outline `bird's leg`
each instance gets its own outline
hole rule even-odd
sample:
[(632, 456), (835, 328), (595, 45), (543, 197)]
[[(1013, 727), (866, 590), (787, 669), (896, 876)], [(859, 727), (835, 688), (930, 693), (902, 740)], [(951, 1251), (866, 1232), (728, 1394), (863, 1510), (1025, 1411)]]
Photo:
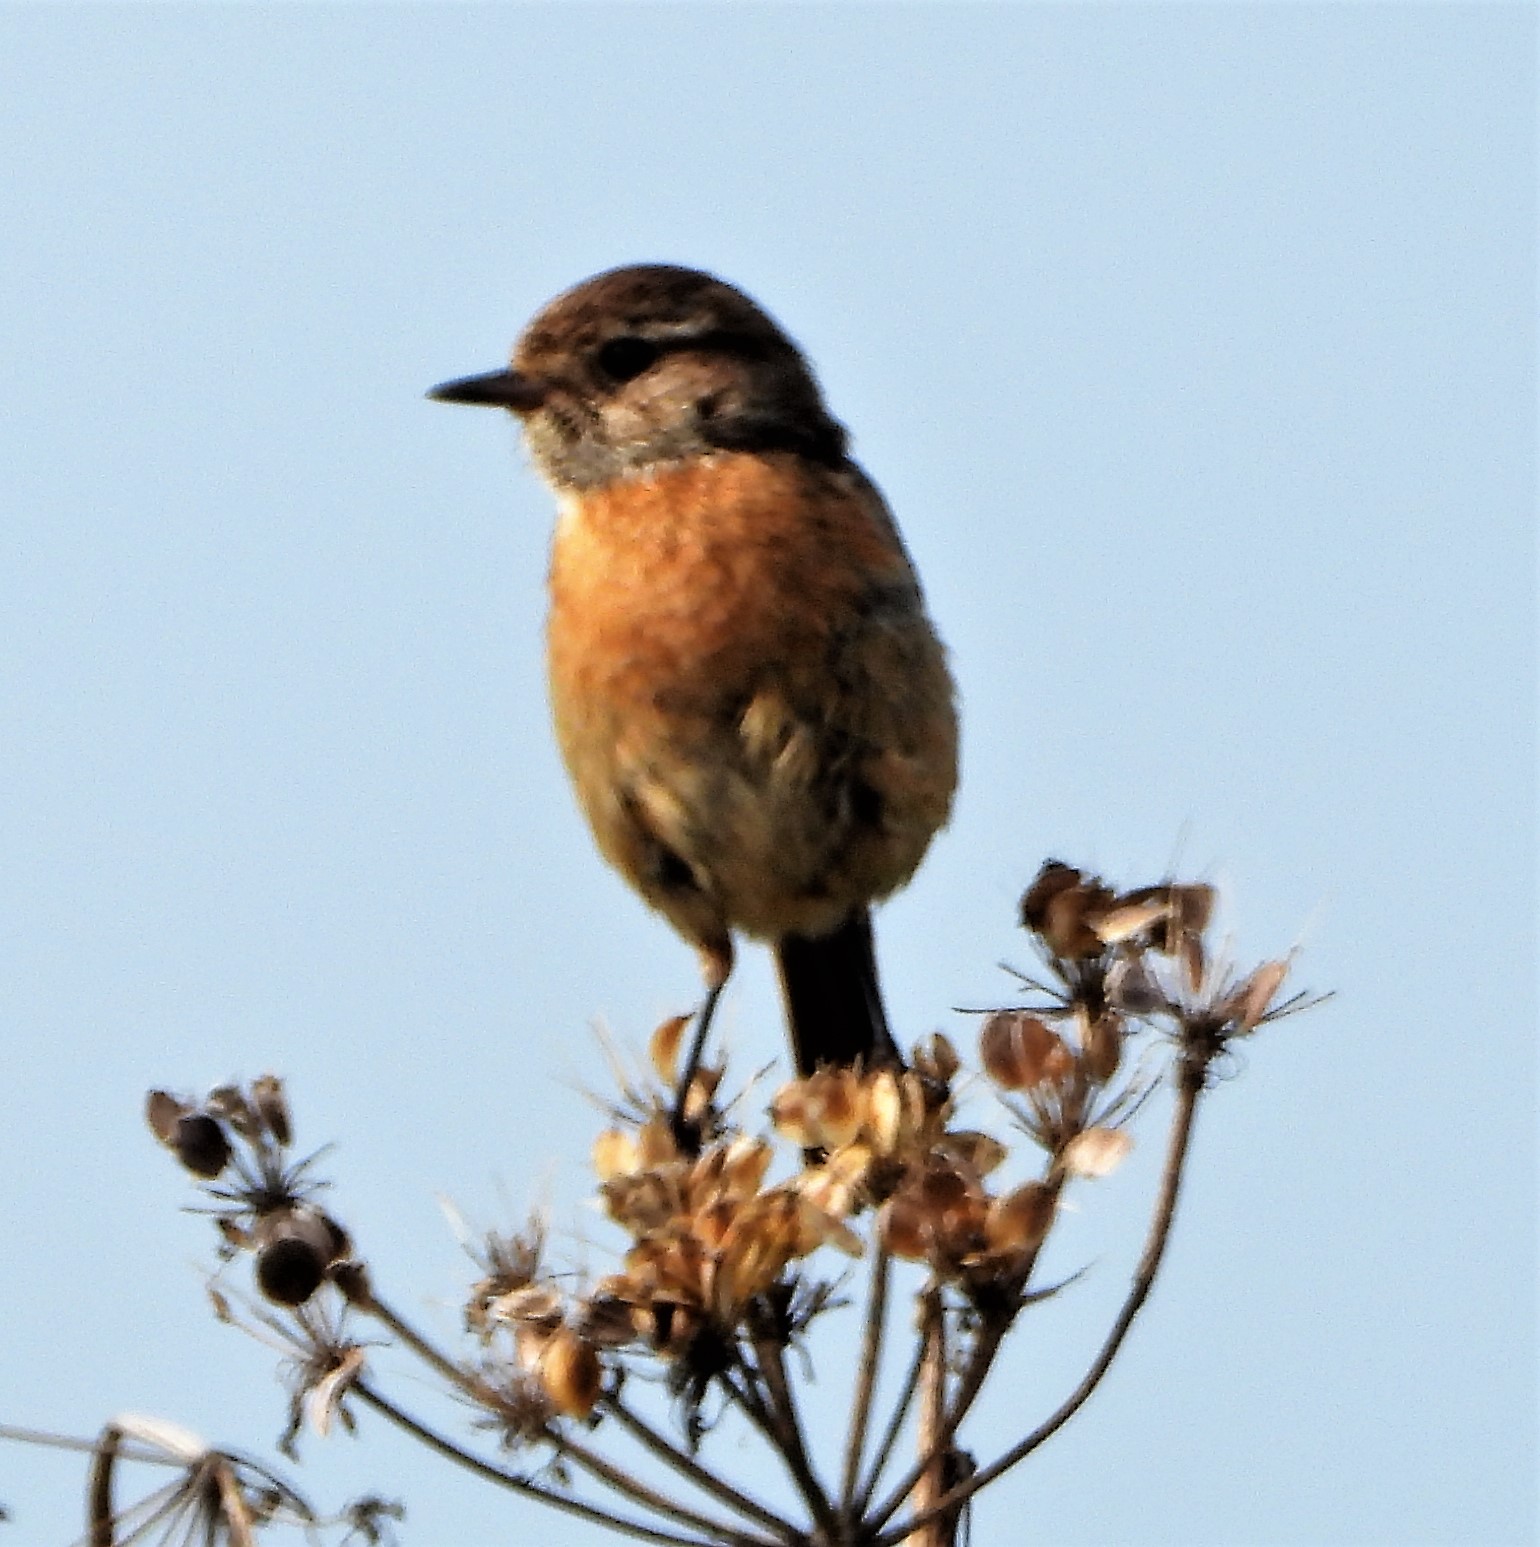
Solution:
[(733, 965), (733, 952), (730, 939), (724, 938), (721, 942), (701, 947), (706, 981), (706, 995), (696, 1018), (696, 1023), (689, 1050), (677, 1080), (670, 1122), (676, 1141), (682, 1150), (693, 1153), (699, 1150), (700, 1126), (697, 1118), (687, 1117), (686, 1111), (689, 1095), (704, 1054), (706, 1041), (717, 1004)]

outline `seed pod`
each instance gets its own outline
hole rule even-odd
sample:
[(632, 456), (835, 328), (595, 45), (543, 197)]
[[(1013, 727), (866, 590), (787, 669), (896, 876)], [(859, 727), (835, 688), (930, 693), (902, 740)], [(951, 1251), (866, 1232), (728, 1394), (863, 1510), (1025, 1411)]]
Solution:
[(653, 1032), (648, 1045), (649, 1060), (658, 1076), (666, 1085), (672, 1086), (678, 1078), (678, 1060), (685, 1030), (694, 1018), (690, 1015), (676, 1015), (662, 1022)]
[(1121, 1017), (1109, 1011), (1082, 1026), (1081, 1064), (1088, 1078), (1095, 1083), (1104, 1084), (1114, 1076), (1121, 1060), (1123, 1029)]
[(933, 1080), (942, 1085), (949, 1085), (961, 1065), (960, 1057), (950, 1039), (940, 1032), (936, 1032), (921, 1040), (914, 1050), (913, 1063), (915, 1070), (923, 1077)]
[(292, 1141), (291, 1123), (282, 1081), (275, 1075), (267, 1074), (257, 1078), (252, 1084), (251, 1097), (256, 1113), (275, 1143), (281, 1147), (287, 1147)]
[(223, 1127), (215, 1118), (206, 1113), (193, 1111), (185, 1113), (176, 1120), (171, 1146), (181, 1164), (193, 1174), (204, 1179), (211, 1179), (221, 1174), (231, 1157), (231, 1145)]
[(601, 1182), (608, 1182), (615, 1178), (634, 1174), (640, 1167), (638, 1148), (634, 1138), (622, 1130), (611, 1128), (601, 1132), (594, 1141), (591, 1153), (592, 1166)]
[(272, 1302), (292, 1308), (304, 1303), (314, 1294), (324, 1280), (328, 1266), (338, 1255), (340, 1231), (321, 1212), (302, 1206), (266, 1217), (259, 1226), (256, 1273), (259, 1290)]
[(169, 1147), (174, 1144), (177, 1121), (191, 1110), (188, 1104), (165, 1091), (156, 1089), (149, 1092), (146, 1101), (146, 1120), (158, 1140)]
[(1274, 960), (1261, 965), (1229, 995), (1219, 1008), (1226, 1017), (1234, 1020), (1237, 1032), (1248, 1033), (1261, 1021), (1285, 980), (1289, 967), (1288, 960)]
[(1030, 1182), (992, 1201), (985, 1216), (984, 1229), (987, 1242), (993, 1250), (1016, 1254), (1034, 1250), (1045, 1238), (1054, 1217), (1056, 1202), (1054, 1189), (1041, 1182)]
[(1166, 996), (1141, 957), (1121, 955), (1106, 973), (1105, 990), (1107, 1001), (1126, 1013), (1139, 1016), (1150, 1015), (1167, 1006)]
[(1069, 1174), (1086, 1178), (1104, 1177), (1116, 1169), (1132, 1148), (1132, 1138), (1124, 1131), (1105, 1127), (1091, 1127), (1080, 1132), (1065, 1145), (1058, 1158), (1060, 1166)]
[(1059, 1080), (1070, 1071), (1073, 1061), (1062, 1040), (1043, 1020), (1024, 1012), (1000, 1011), (988, 1016), (980, 1036), (980, 1057), (986, 1072), (996, 1083), (1008, 1090), (1025, 1090), (1046, 1082)]
[(602, 1368), (595, 1349), (564, 1324), (549, 1340), (540, 1363), (539, 1376), (541, 1384), (557, 1409), (569, 1417), (586, 1418), (592, 1411), (602, 1391)]
[(1054, 897), (1081, 884), (1083, 877), (1080, 871), (1057, 860), (1047, 860), (1020, 902), (1021, 923), (1029, 930), (1039, 933), (1047, 917), (1047, 906)]

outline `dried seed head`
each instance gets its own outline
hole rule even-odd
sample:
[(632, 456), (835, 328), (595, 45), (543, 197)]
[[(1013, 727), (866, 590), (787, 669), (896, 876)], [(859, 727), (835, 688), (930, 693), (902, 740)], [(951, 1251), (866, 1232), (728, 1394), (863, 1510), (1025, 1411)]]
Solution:
[(1183, 933), (1200, 934), (1206, 930), (1211, 920), (1215, 898), (1215, 888), (1202, 884), (1171, 885), (1168, 890), (1173, 928)]
[(345, 1237), (327, 1217), (315, 1209), (300, 1207), (267, 1216), (258, 1224), (256, 1274), (259, 1289), (270, 1301), (290, 1308), (306, 1302), (322, 1284), (330, 1264), (345, 1250)]
[(145, 1113), (147, 1122), (157, 1139), (168, 1147), (174, 1144), (176, 1125), (180, 1118), (192, 1110), (189, 1104), (163, 1090), (153, 1090), (147, 1095)]
[(914, 1049), (912, 1063), (916, 1073), (943, 1086), (949, 1086), (961, 1066), (961, 1060), (952, 1042), (942, 1032), (935, 1032), (920, 1041)]
[(204, 1179), (216, 1178), (229, 1162), (232, 1152), (230, 1141), (221, 1123), (206, 1112), (184, 1112), (175, 1122), (171, 1146), (181, 1164), (194, 1175)]
[(1250, 1033), (1260, 1023), (1287, 976), (1290, 963), (1286, 960), (1275, 960), (1261, 965), (1229, 994), (1221, 1005), (1216, 1007), (1217, 1012), (1233, 1023), (1238, 1034)]
[(835, 1149), (854, 1140), (861, 1131), (867, 1112), (866, 1091), (862, 1076), (848, 1068), (829, 1068), (786, 1084), (771, 1101), (771, 1122), (784, 1137), (805, 1149)]
[(1132, 1138), (1122, 1130), (1104, 1127), (1090, 1127), (1075, 1135), (1064, 1147), (1058, 1157), (1058, 1163), (1066, 1173), (1085, 1178), (1106, 1176), (1116, 1169), (1132, 1148)]
[(678, 1061), (685, 1031), (693, 1019), (692, 1015), (677, 1015), (663, 1021), (653, 1032), (648, 1044), (649, 1059), (656, 1074), (665, 1085), (672, 1087), (677, 1079)]
[(722, 1068), (703, 1065), (696, 1071), (684, 1098), (681, 1116), (685, 1123), (697, 1129), (701, 1128), (712, 1114), (712, 1103), (724, 1072)]
[(586, 1418), (592, 1411), (602, 1391), (602, 1367), (596, 1350), (569, 1327), (563, 1325), (549, 1338), (538, 1366), (538, 1377), (541, 1385), (558, 1411), (570, 1417)]
[(1021, 902), (1022, 923), (1038, 935), (1052, 955), (1069, 960), (1095, 957), (1103, 951), (1104, 942), (1094, 926), (1112, 912), (1117, 901), (1115, 895), (1096, 878), (1052, 860), (1045, 865)]
[(291, 1120), (282, 1082), (276, 1075), (266, 1074), (257, 1078), (252, 1085), (251, 1100), (257, 1116), (275, 1143), (281, 1147), (287, 1147), (292, 1141)]
[(992, 1136), (978, 1131), (961, 1130), (947, 1133), (936, 1145), (936, 1152), (950, 1160), (958, 1162), (965, 1171), (970, 1171), (981, 1178), (990, 1174), (1005, 1160), (1008, 1152), (1005, 1146)]
[(1041, 1182), (1030, 1182), (990, 1202), (984, 1221), (985, 1239), (992, 1250), (1009, 1254), (1024, 1254), (1036, 1250), (1046, 1236), (1052, 1223), (1056, 1207), (1056, 1190)]
[(1139, 1016), (1149, 1015), (1167, 1006), (1168, 1000), (1142, 958), (1136, 955), (1120, 955), (1106, 973), (1104, 991), (1108, 1003), (1129, 1014)]
[(649, 1119), (638, 1131), (636, 1138), (638, 1157), (638, 1169), (651, 1169), (679, 1158), (679, 1150), (671, 1125), (667, 1119), (660, 1115)]
[(1188, 932), (1182, 934), (1176, 942), (1175, 953), (1180, 963), (1188, 993), (1196, 996), (1202, 992), (1206, 973), (1206, 957), (1202, 938), (1198, 933)]
[(612, 1128), (602, 1131), (596, 1138), (591, 1149), (591, 1160), (594, 1170), (601, 1182), (608, 1182), (615, 1178), (632, 1175), (640, 1169), (640, 1157), (637, 1143), (633, 1136), (619, 1129)]
[(1108, 1010), (1093, 1020), (1086, 1018), (1081, 1027), (1081, 1065), (1087, 1077), (1094, 1083), (1103, 1084), (1112, 1079), (1120, 1064), (1123, 1044), (1123, 1019), (1115, 1012)]
[(733, 1138), (724, 1152), (721, 1173), (721, 1185), (724, 1191), (735, 1197), (747, 1197), (759, 1191), (773, 1155), (772, 1147), (763, 1140), (740, 1134)]
[(1046, 920), (1048, 904), (1060, 893), (1080, 885), (1083, 879), (1082, 872), (1057, 860), (1047, 860), (1020, 902), (1021, 923), (1030, 931), (1039, 932)]
[(955, 1261), (980, 1243), (988, 1201), (978, 1180), (961, 1166), (937, 1157), (919, 1176), (913, 1177), (881, 1208), (878, 1227), (880, 1237), (893, 1255), (909, 1260), (927, 1260), (933, 1263)]
[(1007, 1090), (1027, 1090), (1043, 1084), (1061, 1082), (1073, 1069), (1073, 1059), (1061, 1038), (1041, 1019), (1021, 1011), (998, 1011), (988, 1017), (980, 1034), (980, 1056), (985, 1070), (990, 1078)]
[(245, 1093), (237, 1085), (223, 1085), (211, 1090), (204, 1104), (210, 1113), (227, 1122), (238, 1135), (249, 1142), (256, 1142), (264, 1131), (264, 1125)]
[(576, 1330), (582, 1338), (598, 1347), (608, 1348), (621, 1347), (635, 1339), (637, 1332), (633, 1305), (607, 1294), (601, 1295), (596, 1285), (594, 1293), (580, 1307)]

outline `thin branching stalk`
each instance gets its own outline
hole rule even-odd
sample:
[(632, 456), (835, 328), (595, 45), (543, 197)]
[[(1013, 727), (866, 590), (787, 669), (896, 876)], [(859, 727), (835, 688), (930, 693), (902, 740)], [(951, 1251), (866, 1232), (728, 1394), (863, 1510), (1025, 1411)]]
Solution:
[(852, 1518), (875, 1389), (886, 1321), (891, 1259), (885, 1247), (878, 1247), (874, 1259), (846, 1448), (841, 1494), (841, 1510), (848, 1524)]
[[(923, 1352), (920, 1373), (918, 1451), (930, 1460), (915, 1485), (912, 1497), (916, 1514), (923, 1514), (946, 1490), (944, 1461), (945, 1451), (939, 1436), (947, 1414), (946, 1392), (947, 1354), (946, 1324), (940, 1289), (932, 1284), (922, 1294), (919, 1331)], [(950, 1533), (938, 1514), (917, 1535), (917, 1547), (950, 1547)]]
[(771, 1410), (776, 1419), (781, 1438), (780, 1450), (785, 1463), (825, 1540), (833, 1542), (840, 1538), (839, 1521), (828, 1495), (812, 1469), (790, 1386), (787, 1379), (782, 1347), (771, 1338), (755, 1337), (756, 1361), (770, 1397)]
[(987, 1317), (978, 1328), (964, 1369), (951, 1402), (931, 1431), (928, 1445), (921, 1445), (917, 1458), (884, 1500), (870, 1515), (867, 1524), (879, 1528), (905, 1503), (923, 1478), (952, 1446), (957, 1431), (983, 1386), (1006, 1334), (1014, 1318), (1014, 1311), (1000, 1311)]
[(227, 1529), (230, 1547), (256, 1547), (255, 1531), (251, 1511), (240, 1487), (233, 1468), (227, 1460), (219, 1457), (214, 1463), (213, 1477), (220, 1497), (220, 1520)]
[(651, 1426), (623, 1402), (619, 1395), (611, 1394), (601, 1398), (600, 1407), (656, 1458), (723, 1504), (763, 1526), (785, 1541), (798, 1535), (790, 1522), (775, 1514), (699, 1463)]
[(478, 1402), (485, 1401), (490, 1391), (483, 1380), (441, 1351), (376, 1294), (371, 1283), (365, 1290), (353, 1290), (348, 1297), (355, 1308), (372, 1316), (379, 1321), (405, 1345), (472, 1400)]
[(881, 1439), (874, 1452), (867, 1475), (852, 1512), (854, 1518), (863, 1520), (870, 1505), (871, 1498), (892, 1455), (896, 1442), (906, 1420), (917, 1389), (924, 1356), (924, 1344), (917, 1341), (904, 1382), (895, 1400)]
[(89, 1547), (114, 1547), (115, 1528), (112, 1501), (112, 1479), (122, 1433), (118, 1425), (108, 1425), (93, 1448), (96, 1454), (89, 1475), (87, 1496)]
[(558, 1510), (635, 1539), (657, 1543), (664, 1547), (717, 1547), (710, 1538), (683, 1535), (622, 1517), (604, 1508), (571, 1497), (499, 1467), (462, 1448), (402, 1410), (365, 1381), (357, 1381), (351, 1389), (365, 1403), (431, 1449), (489, 1481), (544, 1503)]
[[(64, 1449), (95, 1455), (101, 1450), (102, 1438), (88, 1439), (10, 1425), (0, 1424), (0, 1439), (41, 1446)], [(119, 1430), (117, 1453), (120, 1459), (166, 1467), (183, 1468), (186, 1462), (160, 1450), (141, 1445), (124, 1444)]]
[(749, 1547), (762, 1539), (739, 1531), (730, 1525), (703, 1515), (651, 1488), (605, 1458), (568, 1436), (551, 1433), (549, 1437), (560, 1455), (603, 1484), (635, 1504), (676, 1522), (702, 1531), (709, 1540), (733, 1547)]
[(1051, 1416), (995, 1461), (982, 1468), (908, 1520), (874, 1538), (869, 1547), (896, 1547), (925, 1525), (961, 1505), (1032, 1452), (1064, 1425), (1092, 1395), (1114, 1360), (1134, 1320), (1149, 1295), (1169, 1239), (1195, 1119), (1198, 1098), (1204, 1089), (1208, 1058), (1188, 1050), (1181, 1063), (1167, 1156), (1146, 1242), (1127, 1296), (1108, 1335), (1080, 1384)]
[[(870, 1526), (879, 1527), (904, 1503), (932, 1463), (951, 1449), (957, 1433), (982, 1389), (1020, 1309), (1019, 1303), (1012, 1300), (985, 1314), (975, 1334), (965, 1367), (959, 1377), (943, 1420), (937, 1427), (930, 1450), (923, 1449), (909, 1470), (867, 1522)], [(1035, 1268), (1037, 1254), (1035, 1253), (1022, 1270), (1019, 1282), (1023, 1290)], [(1062, 1178), (1056, 1178), (1050, 1182), (1056, 1198), (1062, 1187)]]

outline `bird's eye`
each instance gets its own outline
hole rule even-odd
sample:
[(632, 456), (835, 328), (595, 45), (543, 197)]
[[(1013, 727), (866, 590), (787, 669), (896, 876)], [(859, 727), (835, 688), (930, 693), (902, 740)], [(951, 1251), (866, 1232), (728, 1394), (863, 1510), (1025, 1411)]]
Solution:
[(655, 344), (641, 337), (626, 335), (610, 339), (599, 348), (595, 357), (597, 365), (611, 379), (618, 382), (627, 382), (643, 374), (659, 358), (660, 350)]

